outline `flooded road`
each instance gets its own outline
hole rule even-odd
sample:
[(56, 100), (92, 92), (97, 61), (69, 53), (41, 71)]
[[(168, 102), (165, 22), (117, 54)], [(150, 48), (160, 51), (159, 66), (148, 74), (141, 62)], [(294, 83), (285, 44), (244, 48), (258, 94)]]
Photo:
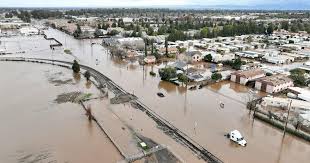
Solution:
[[(309, 162), (310, 158), (310, 144), (304, 141), (287, 134), (284, 139), (282, 138), (283, 132), (260, 121), (252, 119), (245, 107), (245, 104), (248, 100), (250, 90), (244, 86), (229, 82), (221, 82), (198, 90), (190, 91), (183, 87), (178, 87), (170, 83), (160, 81), (159, 77), (153, 77), (148, 74), (152, 70), (157, 73), (157, 66), (140, 66), (137, 62), (121, 61), (108, 55), (106, 49), (99, 45), (95, 45), (91, 46), (91, 42), (100, 42), (100, 40), (75, 40), (70, 36), (55, 30), (51, 29), (45, 32), (50, 37), (54, 37), (64, 44), (64, 48), (72, 50), (73, 54), (81, 63), (92, 66), (110, 78), (127, 91), (136, 95), (145, 104), (202, 145), (207, 149), (225, 162), (248, 162), (259, 163), (263, 162), (280, 163), (289, 163), (293, 162), (304, 163)], [(243, 135), (248, 143), (247, 147), (240, 147), (234, 144), (224, 137), (225, 134), (234, 129), (239, 130)], [(60, 54), (63, 50), (53, 51), (53, 56), (70, 60), (68, 56)], [(161, 91), (166, 97), (160, 99), (156, 94)], [(48, 57), (47, 52), (43, 53), (37, 52), (37, 55)], [(221, 101), (225, 104), (225, 108), (221, 109), (219, 105)], [(262, 95), (259, 91), (257, 96)]]
[(14, 62), (0, 62), (0, 73), (4, 75), (0, 80), (0, 97), (1, 101), (0, 114), (0, 145), (0, 162), (6, 163), (31, 162), (36, 163), (47, 162), (60, 163), (69, 162), (67, 163), (103, 162), (102, 160), (109, 162), (116, 162), (124, 159), (120, 155), (117, 150), (107, 137), (99, 128), (95, 123), (89, 123), (86, 117), (83, 109), (79, 104), (71, 103), (65, 103), (59, 104), (54, 101), (59, 94), (76, 91), (91, 93), (95, 96), (99, 93), (94, 87), (86, 87), (86, 82), (82, 77), (79, 81), (74, 79), (70, 70), (48, 65)]

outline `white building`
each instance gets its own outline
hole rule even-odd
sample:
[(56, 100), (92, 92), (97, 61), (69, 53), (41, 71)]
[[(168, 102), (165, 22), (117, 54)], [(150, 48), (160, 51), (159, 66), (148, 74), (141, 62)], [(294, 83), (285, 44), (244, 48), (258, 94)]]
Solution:
[(255, 83), (255, 89), (263, 91), (269, 93), (276, 93), (285, 90), (290, 87), (294, 86), (293, 81), (289, 78), (283, 75), (272, 75), (274, 76), (270, 76), (258, 79)]
[(20, 33), (23, 35), (29, 36), (30, 35), (38, 35), (39, 34), (39, 30), (37, 28), (31, 27), (24, 27), (20, 29)]
[(248, 81), (252, 81), (259, 78), (266, 76), (265, 75), (264, 71), (260, 70), (262, 69), (251, 69), (253, 70), (239, 71), (235, 72), (231, 74), (231, 81), (244, 85), (246, 85)]
[(287, 108), (288, 107), (290, 102), (292, 101), (291, 105), (291, 109), (302, 109), (309, 110), (310, 112), (310, 102), (299, 100), (286, 98), (274, 97), (264, 97), (263, 100), (262, 105), (265, 106), (271, 106), (283, 108)]
[(259, 52), (249, 51), (246, 51), (242, 52), (236, 52), (236, 55), (241, 57), (250, 58), (255, 58), (259, 57), (260, 53)]

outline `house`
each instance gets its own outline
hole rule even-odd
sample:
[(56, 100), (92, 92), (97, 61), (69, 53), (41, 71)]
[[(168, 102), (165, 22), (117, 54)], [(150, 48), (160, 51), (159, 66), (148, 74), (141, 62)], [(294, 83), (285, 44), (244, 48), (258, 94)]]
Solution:
[(192, 61), (197, 62), (202, 60), (202, 53), (199, 51), (188, 51), (190, 52), (186, 52), (186, 54)]
[(144, 40), (142, 38), (136, 37), (138, 38), (134, 37), (130, 37), (126, 38), (118, 38), (117, 41), (117, 45), (123, 46), (128, 48), (135, 49), (143, 49), (144, 47)]
[(212, 61), (218, 63), (218, 62), (229, 61), (233, 60), (235, 58), (235, 54), (231, 53), (224, 54), (214, 53), (210, 53), (212, 57)]
[[(178, 49), (174, 47), (169, 47), (167, 50), (168, 50), (168, 54), (178, 54)], [(163, 55), (165, 55), (166, 54), (166, 48), (159, 48), (158, 50), (158, 54)]]
[(281, 75), (272, 75), (274, 76), (270, 76), (258, 79), (255, 83), (255, 89), (263, 91), (269, 93), (276, 93), (285, 90), (290, 87), (294, 86), (292, 79), (288, 78), (287, 76)]
[(175, 62), (169, 66), (176, 68), (178, 70), (180, 70), (185, 71), (188, 67), (188, 66), (185, 62), (181, 61), (177, 61)]
[(259, 57), (260, 53), (259, 52), (249, 51), (244, 51), (242, 52), (236, 52), (236, 56), (237, 55), (241, 57), (251, 58), (255, 58)]
[(302, 100), (310, 102), (310, 90), (304, 88), (296, 87), (291, 87), (287, 89), (292, 93), (296, 95), (296, 97)]
[(262, 58), (267, 62), (275, 64), (281, 64), (294, 62), (294, 57), (292, 57), (284, 55), (280, 55), (274, 56), (267, 55)]
[(144, 62), (148, 64), (155, 63), (156, 61), (156, 60), (155, 56), (148, 56), (144, 58)]
[(263, 100), (262, 105), (265, 106), (271, 106), (283, 108), (287, 108), (290, 102), (291, 102), (291, 109), (299, 109), (306, 110), (310, 111), (310, 102), (299, 100), (286, 98), (274, 97), (264, 97)]
[(244, 85), (246, 85), (248, 81), (252, 81), (259, 78), (264, 77), (265, 75), (264, 71), (260, 69), (253, 69), (249, 70), (243, 71), (238, 71), (231, 74), (231, 81)]

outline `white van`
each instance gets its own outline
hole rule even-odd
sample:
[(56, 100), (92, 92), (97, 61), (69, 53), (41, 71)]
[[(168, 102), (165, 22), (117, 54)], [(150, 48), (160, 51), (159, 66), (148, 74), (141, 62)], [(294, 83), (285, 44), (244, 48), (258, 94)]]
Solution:
[(234, 130), (230, 132), (229, 136), (230, 140), (231, 140), (239, 144), (240, 145), (245, 147), (247, 144), (247, 143), (244, 139), (240, 132), (238, 130)]

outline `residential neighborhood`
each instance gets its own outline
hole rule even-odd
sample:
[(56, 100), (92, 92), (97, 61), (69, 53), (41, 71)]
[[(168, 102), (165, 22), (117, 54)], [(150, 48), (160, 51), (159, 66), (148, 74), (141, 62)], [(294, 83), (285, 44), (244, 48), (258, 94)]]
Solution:
[[(174, 6), (175, 0), (166, 0), (173, 6), (166, 8), (154, 6), (142, 7), (128, 7), (122, 6), (118, 8), (100, 7), (83, 7), (19, 8), (0, 7), (0, 72), (4, 75), (0, 82), (0, 97), (3, 102), (0, 111), (3, 145), (0, 149), (4, 155), (0, 162), (156, 162), (160, 163), (199, 162), (248, 162), (259, 163), (263, 162), (280, 163), (294, 162), (303, 163), (309, 162), (310, 138), (310, 12), (306, 10), (280, 10), (265, 8), (243, 9), (238, 7), (231, 9), (205, 8), (201, 6)], [(154, 3), (144, 0), (135, 2), (128, 0), (134, 5), (141, 3)], [(68, 152), (84, 154), (74, 156)]]

